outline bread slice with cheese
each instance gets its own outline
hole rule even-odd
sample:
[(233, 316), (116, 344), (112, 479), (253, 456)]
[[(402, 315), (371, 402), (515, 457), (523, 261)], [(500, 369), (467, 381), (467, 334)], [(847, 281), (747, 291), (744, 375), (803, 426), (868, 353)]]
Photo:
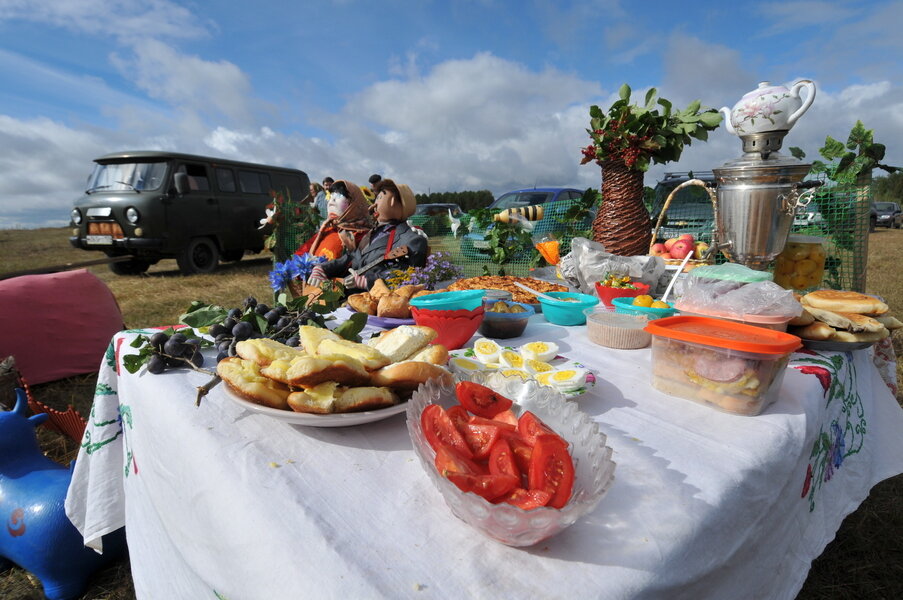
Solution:
[(298, 357), (305, 356), (306, 352), (303, 349), (290, 347), (278, 341), (268, 338), (258, 338), (240, 341), (236, 343), (235, 348), (236, 354), (242, 358), (253, 361), (261, 366), (265, 366), (276, 360), (283, 360), (288, 361)]
[(216, 368), (217, 373), (230, 389), (239, 396), (252, 402), (273, 408), (282, 409), (289, 409), (287, 400), (291, 390), (285, 385), (263, 375), (258, 364), (254, 361), (237, 357), (229, 357), (219, 361)]
[(298, 335), (302, 346), (309, 355), (316, 355), (318, 346), (322, 340), (327, 339), (337, 340), (342, 339), (339, 335), (326, 328), (306, 325), (299, 327)]
[(363, 385), (370, 382), (370, 375), (360, 362), (348, 356), (338, 355), (323, 355), (319, 356), (305, 356), (288, 361), (275, 361), (260, 370), (261, 374), (290, 386), (308, 388), (330, 381), (349, 386)]
[(389, 358), (391, 362), (396, 363), (407, 359), (425, 347), (438, 336), (437, 332), (430, 327), (414, 325), (402, 325), (383, 334), (367, 343), (378, 350)]
[(318, 346), (318, 355), (339, 355), (348, 356), (360, 362), (367, 371), (373, 371), (390, 364), (391, 360), (377, 349), (364, 344), (342, 339), (337, 340), (329, 339), (324, 339)]
[(343, 387), (333, 382), (327, 382), (303, 391), (294, 392), (288, 396), (288, 403), (292, 410), (299, 412), (322, 414), (355, 412), (380, 409), (397, 404), (399, 400), (397, 395), (390, 389), (383, 387), (364, 386), (360, 387)]

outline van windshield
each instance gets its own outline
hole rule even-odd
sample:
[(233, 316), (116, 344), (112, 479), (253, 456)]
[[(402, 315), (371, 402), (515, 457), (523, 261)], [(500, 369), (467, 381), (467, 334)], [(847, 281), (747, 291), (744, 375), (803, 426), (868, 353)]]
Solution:
[(86, 192), (90, 193), (99, 190), (118, 191), (134, 191), (155, 190), (161, 186), (165, 177), (166, 167), (166, 162), (138, 162), (131, 163), (97, 164), (88, 179)]

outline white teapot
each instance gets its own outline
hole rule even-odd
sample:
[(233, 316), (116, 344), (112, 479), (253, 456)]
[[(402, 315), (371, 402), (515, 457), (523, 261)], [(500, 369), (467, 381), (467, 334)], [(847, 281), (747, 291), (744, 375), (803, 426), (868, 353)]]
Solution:
[[(816, 91), (815, 84), (810, 80), (800, 80), (789, 89), (781, 85), (774, 85), (766, 81), (758, 84), (758, 88), (745, 94), (733, 108), (722, 107), (719, 112), (723, 113), (725, 126), (729, 133), (740, 136), (773, 131), (789, 130), (793, 125), (810, 107), (815, 97)], [(800, 97), (800, 91), (804, 87), (808, 92), (804, 101)]]

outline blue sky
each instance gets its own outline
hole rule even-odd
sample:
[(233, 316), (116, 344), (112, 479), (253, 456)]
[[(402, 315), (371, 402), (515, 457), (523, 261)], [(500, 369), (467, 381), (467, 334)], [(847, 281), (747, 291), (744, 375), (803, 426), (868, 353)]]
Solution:
[[(349, 0), (173, 2), (169, 0), (0, 0), (0, 228), (63, 226), (96, 157), (119, 150), (164, 149), (297, 167), (318, 181), (327, 175), (362, 183), (375, 171), (411, 185), (416, 192), (474, 189), (505, 190), (534, 185), (598, 186), (599, 168), (579, 165), (590, 104), (609, 105), (621, 84), (629, 83), (639, 97), (650, 86), (682, 107), (696, 98), (709, 107), (731, 106), (760, 81), (788, 84), (804, 77), (816, 81), (816, 101), (791, 132), (784, 145), (802, 147), (812, 159), (828, 134), (843, 140), (859, 118), (888, 146), (887, 162), (903, 166), (903, 1), (694, 2), (591, 0), (555, 2), (550, 0), (368, 1)], [(741, 154), (739, 140), (721, 128), (686, 150), (680, 162), (651, 168), (645, 183), (652, 186), (665, 170), (711, 169)]]

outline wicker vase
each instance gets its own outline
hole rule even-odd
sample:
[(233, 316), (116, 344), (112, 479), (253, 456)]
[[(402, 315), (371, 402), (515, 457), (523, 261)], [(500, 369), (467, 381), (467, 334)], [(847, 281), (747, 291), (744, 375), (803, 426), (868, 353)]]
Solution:
[(592, 226), (593, 240), (603, 244), (607, 252), (623, 256), (644, 255), (648, 252), (651, 233), (650, 215), (643, 203), (643, 172), (629, 168), (621, 161), (607, 161), (602, 164), (602, 200)]

